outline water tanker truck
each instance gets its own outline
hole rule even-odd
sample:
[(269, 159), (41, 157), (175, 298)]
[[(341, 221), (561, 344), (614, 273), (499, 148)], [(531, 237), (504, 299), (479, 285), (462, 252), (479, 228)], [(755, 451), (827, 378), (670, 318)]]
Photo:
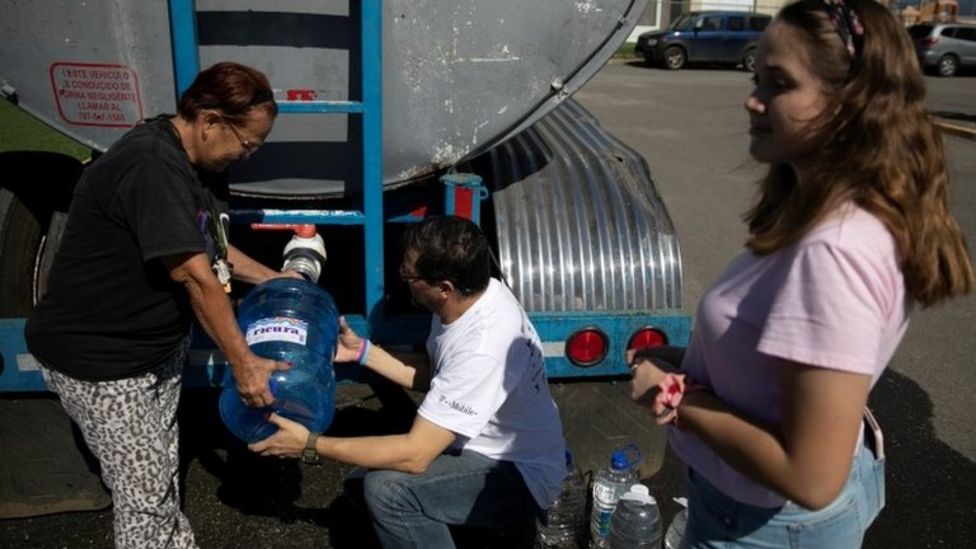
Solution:
[[(268, 142), (246, 162), (230, 167), (232, 242), (268, 265), (278, 264), (290, 234), (251, 228), (269, 224), (314, 224), (335, 263), (325, 265), (319, 284), (331, 292), (353, 328), (387, 347), (412, 348), (423, 342), (428, 319), (412, 307), (397, 274), (399, 236), (405, 226), (431, 214), (462, 214), (478, 222), (489, 237), (502, 276), (522, 302), (543, 340), (547, 371), (571, 447), (584, 470), (602, 467), (613, 446), (636, 440), (646, 455), (640, 471), (646, 478), (660, 467), (665, 442), (643, 410), (628, 401), (624, 354), (628, 347), (687, 343), (691, 321), (682, 311), (682, 273), (678, 239), (642, 156), (611, 135), (571, 96), (611, 58), (638, 20), (646, 1), (391, 0), (266, 2), (223, 0), (4, 2), (0, 24), (0, 89), (6, 100), (99, 154), (142, 119), (176, 109), (176, 100), (201, 68), (226, 59), (254, 66), (270, 77), (281, 112)], [(23, 338), (23, 325), (40, 295), (64, 225), (72, 188), (86, 166), (72, 157), (50, 152), (6, 151), (0, 154), (0, 292), (0, 421), (27, 421), (42, 414), (24, 411), (46, 388)], [(225, 363), (211, 342), (201, 336), (195, 340), (184, 379), (192, 387), (218, 386)], [(336, 376), (352, 385), (364, 381), (339, 367)]]

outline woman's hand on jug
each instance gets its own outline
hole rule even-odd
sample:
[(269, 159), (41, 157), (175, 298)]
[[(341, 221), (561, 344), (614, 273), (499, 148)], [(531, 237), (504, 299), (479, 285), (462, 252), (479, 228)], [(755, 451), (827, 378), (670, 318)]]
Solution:
[(268, 417), (268, 421), (278, 427), (278, 431), (264, 440), (248, 445), (250, 450), (263, 456), (274, 456), (282, 458), (301, 458), (310, 431), (299, 423), (285, 418), (272, 412)]
[(337, 340), (334, 362), (355, 362), (359, 359), (364, 340), (349, 327), (344, 316), (339, 316), (339, 332)]
[(245, 405), (256, 408), (260, 408), (272, 405), (276, 400), (269, 387), (269, 379), (274, 371), (291, 369), (291, 363), (264, 358), (249, 352), (247, 358), (236, 366), (233, 371), (238, 391)]

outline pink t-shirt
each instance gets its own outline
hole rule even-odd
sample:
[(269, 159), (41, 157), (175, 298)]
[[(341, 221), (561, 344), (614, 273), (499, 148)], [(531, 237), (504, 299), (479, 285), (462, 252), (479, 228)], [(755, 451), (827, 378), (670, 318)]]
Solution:
[[(700, 303), (691, 340), (681, 367), (694, 379), (708, 384), (719, 398), (732, 407), (762, 421), (777, 423), (781, 421), (780, 371), (787, 366), (785, 359), (808, 365), (869, 375), (872, 387), (885, 368), (907, 328), (911, 301), (906, 295), (893, 236), (877, 218), (856, 206), (846, 205), (809, 232), (800, 242), (773, 254), (761, 258), (747, 251), (734, 259)], [(695, 435), (669, 428), (669, 443), (676, 454), (699, 474), (735, 500), (761, 507), (778, 507), (786, 503), (784, 497), (738, 473)]]

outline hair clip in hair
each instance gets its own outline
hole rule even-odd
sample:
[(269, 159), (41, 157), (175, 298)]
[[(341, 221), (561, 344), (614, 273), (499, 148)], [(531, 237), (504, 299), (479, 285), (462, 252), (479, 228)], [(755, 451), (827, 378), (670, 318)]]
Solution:
[(857, 14), (847, 6), (845, 0), (822, 0), (827, 15), (852, 58), (858, 57), (863, 46), (864, 28)]

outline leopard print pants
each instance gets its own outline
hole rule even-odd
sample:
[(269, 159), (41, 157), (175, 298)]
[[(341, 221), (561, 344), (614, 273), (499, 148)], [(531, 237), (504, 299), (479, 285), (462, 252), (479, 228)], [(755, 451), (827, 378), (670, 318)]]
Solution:
[(149, 372), (136, 377), (112, 381), (89, 382), (76, 379), (43, 367), (42, 373), (49, 388), (58, 394), (65, 410), (80, 428), (88, 447), (98, 459), (101, 466), (102, 479), (111, 491), (114, 505), (114, 534), (116, 548), (194, 548), (196, 544), (189, 522), (180, 509), (178, 486), (178, 427), (176, 415), (180, 395), (181, 377), (188, 347), (188, 340), (174, 355)]

